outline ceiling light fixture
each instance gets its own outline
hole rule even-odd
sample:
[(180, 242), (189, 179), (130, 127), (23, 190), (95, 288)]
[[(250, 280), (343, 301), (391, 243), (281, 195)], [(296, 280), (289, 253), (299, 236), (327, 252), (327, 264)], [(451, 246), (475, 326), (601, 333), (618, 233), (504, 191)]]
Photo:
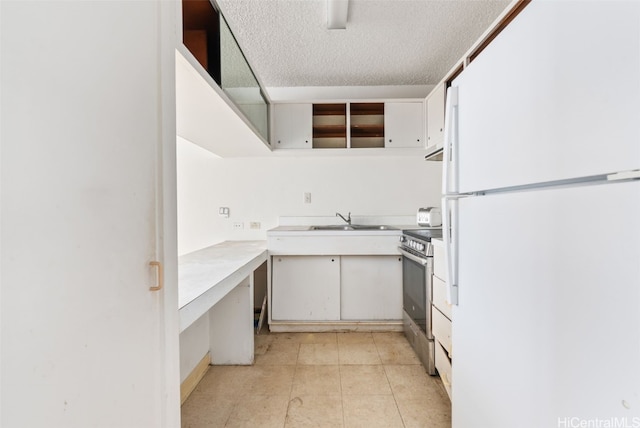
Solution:
[(326, 0), (327, 4), (327, 29), (346, 29), (348, 6), (348, 0)]

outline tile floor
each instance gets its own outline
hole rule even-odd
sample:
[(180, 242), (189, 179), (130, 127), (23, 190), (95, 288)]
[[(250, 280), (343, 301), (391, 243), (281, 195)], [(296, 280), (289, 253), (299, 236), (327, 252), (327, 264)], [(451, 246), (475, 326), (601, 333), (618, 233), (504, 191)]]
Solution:
[(251, 366), (212, 366), (198, 386), (182, 407), (182, 428), (243, 427), (261, 428), (306, 427), (382, 428), (405, 427), (438, 428), (450, 427), (450, 402), (438, 377), (428, 376), (402, 333), (269, 333), (256, 336), (255, 349), (255, 364)]

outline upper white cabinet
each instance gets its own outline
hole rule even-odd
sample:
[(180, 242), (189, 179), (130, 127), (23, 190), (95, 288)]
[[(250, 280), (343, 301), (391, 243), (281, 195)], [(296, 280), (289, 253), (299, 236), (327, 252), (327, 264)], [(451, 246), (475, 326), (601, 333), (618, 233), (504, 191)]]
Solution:
[(348, 152), (357, 153), (359, 149), (385, 149), (404, 148), (423, 149), (425, 145), (425, 103), (421, 100), (405, 100), (384, 102), (300, 103), (273, 103), (273, 130), (271, 143), (272, 149), (299, 149), (303, 148), (324, 150), (337, 149), (353, 149)]
[(424, 141), (424, 103), (420, 102), (389, 102), (384, 104), (385, 142), (385, 148), (420, 148), (425, 146)]
[(306, 103), (304, 104), (273, 104), (273, 121), (274, 127), (272, 147), (276, 149), (286, 148), (293, 149), (312, 148), (313, 116), (312, 103)]
[(442, 146), (444, 141), (445, 100), (445, 85), (443, 82), (431, 92), (427, 99), (427, 140), (426, 147), (438, 146)]

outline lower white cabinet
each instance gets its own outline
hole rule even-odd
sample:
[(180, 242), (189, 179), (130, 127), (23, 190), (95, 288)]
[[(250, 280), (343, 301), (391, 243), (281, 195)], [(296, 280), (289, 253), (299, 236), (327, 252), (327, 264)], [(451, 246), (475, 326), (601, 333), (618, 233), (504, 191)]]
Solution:
[(446, 351), (440, 342), (436, 339), (434, 344), (435, 348), (435, 365), (437, 370), (440, 376), (449, 398), (451, 398), (451, 389), (452, 385), (451, 381), (452, 375), (452, 363), (450, 358)]
[(451, 356), (452, 352), (452, 342), (451, 337), (452, 325), (451, 321), (442, 314), (437, 308), (433, 307), (432, 316), (432, 332), (435, 338), (439, 341), (450, 356)]
[(445, 281), (441, 279), (434, 274), (432, 278), (433, 278), (433, 306), (443, 314), (447, 318), (450, 320), (452, 319), (452, 305), (447, 302), (447, 289)]
[(272, 256), (271, 308), (273, 321), (402, 321), (402, 258), (397, 255), (344, 255), (342, 256)]
[(452, 374), (452, 309), (446, 298), (447, 293), (446, 276), (446, 260), (443, 241), (435, 239), (431, 241), (434, 247), (433, 301), (432, 312), (432, 332), (435, 339), (435, 366), (441, 378), (448, 395), (451, 399), (452, 382), (451, 384)]
[(274, 256), (272, 260), (272, 319), (284, 321), (315, 321), (340, 320), (340, 256)]
[(341, 256), (341, 286), (340, 303), (342, 320), (402, 320), (402, 258), (398, 256)]

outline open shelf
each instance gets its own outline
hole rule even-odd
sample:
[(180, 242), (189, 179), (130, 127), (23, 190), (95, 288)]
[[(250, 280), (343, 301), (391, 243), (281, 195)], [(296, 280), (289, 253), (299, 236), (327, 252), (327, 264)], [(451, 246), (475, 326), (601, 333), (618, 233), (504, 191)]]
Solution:
[(313, 104), (313, 148), (347, 148), (346, 108), (346, 104)]
[(384, 103), (351, 103), (350, 106), (350, 148), (375, 148), (384, 147)]

